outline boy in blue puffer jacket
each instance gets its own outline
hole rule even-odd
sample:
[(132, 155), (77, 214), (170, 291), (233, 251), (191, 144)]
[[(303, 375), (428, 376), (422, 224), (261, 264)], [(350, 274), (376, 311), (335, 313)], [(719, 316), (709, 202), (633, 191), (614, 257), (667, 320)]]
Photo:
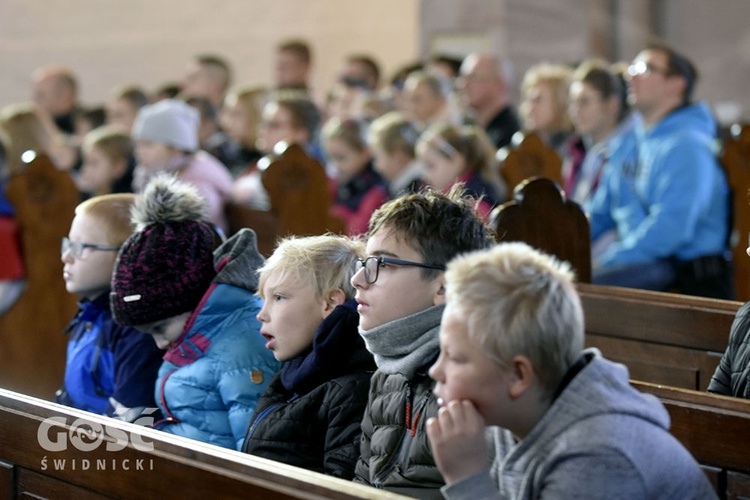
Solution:
[(80, 296), (79, 311), (65, 331), (70, 334), (63, 385), (55, 394), (58, 403), (100, 414), (105, 414), (129, 421), (135, 421), (143, 415), (147, 418), (155, 418), (152, 412), (155, 407), (153, 391), (163, 352), (149, 339), (133, 328), (115, 324), (108, 304), (112, 271), (119, 248), (134, 230), (129, 216), (136, 196), (132, 194), (111, 194), (92, 198), (78, 205), (68, 236), (62, 240), (61, 259), (64, 265), (63, 274), (67, 291)]
[(206, 217), (206, 204), (196, 188), (161, 173), (153, 178), (136, 204), (133, 213), (136, 231), (121, 248), (112, 278), (111, 306), (116, 323), (132, 326), (152, 336), (159, 347), (167, 349), (156, 385), (155, 393), (158, 406), (166, 418), (154, 426), (170, 433), (233, 449), (240, 448), (257, 401), (280, 366), (266, 348), (256, 316), (263, 303), (257, 296), (257, 270), (265, 261), (258, 251), (254, 232), (248, 229), (242, 230), (216, 249), (218, 237)]

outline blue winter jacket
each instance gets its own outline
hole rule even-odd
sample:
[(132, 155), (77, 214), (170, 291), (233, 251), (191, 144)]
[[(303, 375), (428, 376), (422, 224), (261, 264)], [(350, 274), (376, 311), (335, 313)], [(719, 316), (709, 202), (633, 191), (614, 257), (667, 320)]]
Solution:
[(250, 229), (241, 231), (217, 249), (214, 255), (218, 273), (213, 283), (188, 321), (182, 335), (170, 348), (164, 358), (156, 387), (156, 401), (166, 419), (156, 423), (155, 427), (170, 433), (233, 449), (240, 448), (256, 405), (272, 378), (280, 368), (280, 364), (265, 347), (265, 340), (260, 333), (260, 322), (255, 318), (262, 306), (262, 300), (254, 295), (257, 288), (257, 270), (264, 260), (258, 252), (254, 233)]
[(157, 348), (152, 338), (131, 327), (121, 326), (114, 323), (109, 306), (109, 291), (91, 301), (83, 299), (79, 304), (80, 309), (66, 330), (70, 335), (67, 352), (64, 387), (56, 393), (56, 402), (95, 413), (116, 416), (129, 421), (136, 419), (145, 411), (155, 407), (153, 393), (158, 370), (162, 363), (163, 351)]
[(593, 240), (609, 229), (616, 229), (619, 237), (600, 257), (599, 264), (602, 268), (641, 263), (648, 263), (672, 257), (685, 261), (707, 255), (721, 254), (726, 249), (729, 226), (729, 189), (726, 177), (717, 161), (715, 149), (716, 125), (707, 104), (701, 103), (679, 108), (648, 129), (639, 118), (633, 133), (623, 139), (623, 143), (604, 171), (602, 181), (604, 189), (598, 189), (590, 208), (591, 231)]

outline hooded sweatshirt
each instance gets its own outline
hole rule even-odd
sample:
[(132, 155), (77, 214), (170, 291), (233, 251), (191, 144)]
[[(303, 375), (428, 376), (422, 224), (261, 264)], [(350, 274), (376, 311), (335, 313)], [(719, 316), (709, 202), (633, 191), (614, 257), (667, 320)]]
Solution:
[(653, 396), (640, 393), (630, 386), (628, 369), (624, 366), (605, 360), (595, 348), (584, 352), (583, 367), (562, 391), (530, 433), (509, 452), (504, 460), (498, 462), (497, 483), (493, 483), (489, 469), (443, 488), (443, 494), (448, 500), (465, 499), (606, 498), (611, 499), (716, 499), (716, 494), (694, 458), (668, 431), (670, 422), (666, 408)]
[(606, 189), (599, 189), (590, 208), (591, 231), (593, 240), (609, 229), (617, 228), (618, 238), (600, 257), (599, 263), (602, 268), (633, 264), (649, 263), (672, 257), (685, 262), (702, 256), (721, 254), (726, 247), (729, 225), (729, 189), (726, 177), (717, 161), (714, 146), (716, 135), (716, 125), (707, 104), (702, 103), (678, 108), (649, 129), (639, 118), (634, 131), (626, 141), (629, 145), (611, 159), (601, 179)]

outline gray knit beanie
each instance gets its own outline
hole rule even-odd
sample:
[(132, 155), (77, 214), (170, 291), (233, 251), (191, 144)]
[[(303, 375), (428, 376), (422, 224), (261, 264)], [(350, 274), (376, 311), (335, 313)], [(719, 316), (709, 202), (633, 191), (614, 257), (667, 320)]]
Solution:
[(186, 152), (193, 152), (199, 149), (198, 132), (200, 121), (199, 112), (194, 108), (185, 102), (177, 99), (164, 99), (154, 104), (145, 106), (140, 109), (133, 126), (132, 135), (134, 139), (144, 139), (167, 145)]

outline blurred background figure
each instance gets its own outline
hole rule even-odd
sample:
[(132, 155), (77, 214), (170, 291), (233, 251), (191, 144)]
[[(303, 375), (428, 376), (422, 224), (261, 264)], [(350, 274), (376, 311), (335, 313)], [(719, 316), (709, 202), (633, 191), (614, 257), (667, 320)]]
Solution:
[(633, 123), (627, 108), (625, 87), (619, 77), (608, 69), (606, 63), (599, 61), (585, 61), (573, 72), (569, 101), (569, 113), (577, 133), (581, 140), (584, 150), (584, 156), (578, 161), (573, 161), (570, 154), (563, 159), (563, 187), (568, 197), (586, 207), (598, 188), (602, 172), (610, 156), (617, 155), (625, 136), (633, 129)]
[(232, 143), (226, 133), (221, 129), (220, 122), (219, 111), (208, 99), (201, 97), (190, 97), (185, 99), (188, 104), (199, 112), (200, 120), (198, 130), (198, 136), (200, 148), (209, 153), (216, 158), (223, 164), (228, 167), (236, 154), (237, 149)]
[(8, 136), (8, 146), (6, 160), (7, 169), (10, 174), (25, 171), (25, 164), (21, 158), (23, 153), (29, 150), (49, 156), (56, 167), (62, 170), (70, 170), (78, 158), (77, 151), (67, 142), (46, 113), (40, 111), (36, 106), (29, 104), (13, 104), (0, 109), (0, 126)]
[(389, 197), (394, 198), (402, 194), (410, 194), (418, 192), (423, 185), (424, 169), (423, 165), (417, 161), (415, 149), (419, 134), (412, 124), (402, 113), (394, 111), (386, 114), (372, 122), (369, 128), (368, 143), (373, 155), (375, 169), (383, 178), (387, 182)]
[(510, 95), (509, 90), (512, 79), (510, 63), (493, 55), (477, 53), (472, 53), (467, 56), (462, 63), (460, 70), (460, 75), (456, 82), (465, 110), (467, 122), (475, 123), (484, 129), (488, 137), (496, 149), (504, 147), (509, 145), (513, 136), (520, 128), (520, 123), (515, 111), (510, 104)]
[(300, 39), (293, 39), (282, 42), (276, 47), (274, 71), (274, 84), (276, 89), (288, 89), (295, 90), (310, 91), (310, 83), (312, 64), (312, 51), (308, 43)]
[(522, 86), (522, 102), (520, 108), (524, 131), (537, 133), (546, 144), (557, 151), (561, 158), (565, 155), (566, 142), (572, 134), (573, 128), (568, 112), (568, 96), (572, 71), (569, 67), (561, 64), (541, 63), (530, 67), (524, 75)]
[(479, 200), (478, 212), (486, 221), (493, 207), (503, 199), (506, 190), (499, 180), (495, 163), (495, 150), (481, 127), (474, 125), (467, 125), (458, 127), (445, 123), (434, 125), (422, 134), (417, 145), (418, 157), (425, 167), (425, 183), (444, 193), (448, 193), (455, 184), (460, 182), (464, 183), (467, 195)]
[(450, 81), (444, 78), (435, 76), (423, 71), (418, 71), (410, 74), (404, 84), (404, 103), (406, 113), (417, 130), (423, 131), (431, 125), (441, 122), (460, 124), (455, 108), (451, 110), (452, 94), (452, 86)]
[(230, 64), (222, 56), (211, 54), (197, 55), (189, 64), (186, 69), (181, 84), (181, 97), (187, 98), (194, 97), (202, 97), (208, 99), (217, 109), (221, 108), (225, 95), (231, 84), (232, 78), (232, 72)]
[(108, 125), (96, 129), (90, 132), (85, 136), (82, 147), (83, 157), (83, 162), (79, 172), (74, 178), (77, 187), (81, 193), (83, 198), (113, 193), (123, 193), (132, 192), (133, 170), (135, 166), (133, 151), (133, 144), (129, 133), (118, 126)]
[(335, 175), (335, 200), (331, 210), (332, 214), (344, 221), (347, 232), (352, 236), (367, 233), (370, 215), (388, 199), (385, 183), (379, 173), (373, 169), (372, 154), (366, 140), (367, 125), (363, 122), (352, 119), (342, 120), (333, 117), (324, 126), (322, 132), (323, 145), (329, 161), (330, 169)]
[(105, 104), (106, 118), (106, 124), (119, 126), (130, 134), (134, 122), (139, 110), (150, 102), (148, 96), (140, 87), (133, 85), (125, 85), (116, 87), (111, 91), (110, 96)]
[(33, 100), (40, 110), (48, 114), (52, 119), (56, 127), (63, 133), (70, 135), (75, 134), (74, 121), (75, 112), (78, 107), (78, 81), (72, 70), (63, 66), (51, 65), (38, 68), (32, 73), (33, 95)]
[(380, 85), (380, 77), (381, 71), (379, 65), (373, 57), (363, 54), (353, 54), (346, 57), (339, 74), (339, 79), (346, 81), (354, 86), (358, 86), (366, 90), (375, 91), (379, 89)]
[(263, 153), (259, 150), (257, 145), (259, 130), (261, 124), (263, 108), (268, 97), (268, 92), (265, 87), (257, 86), (243, 86), (229, 93), (225, 100), (224, 109), (220, 117), (221, 126), (231, 143), (233, 151), (233, 156), (225, 162), (230, 171), (235, 178), (239, 177), (247, 168), (252, 168)]

